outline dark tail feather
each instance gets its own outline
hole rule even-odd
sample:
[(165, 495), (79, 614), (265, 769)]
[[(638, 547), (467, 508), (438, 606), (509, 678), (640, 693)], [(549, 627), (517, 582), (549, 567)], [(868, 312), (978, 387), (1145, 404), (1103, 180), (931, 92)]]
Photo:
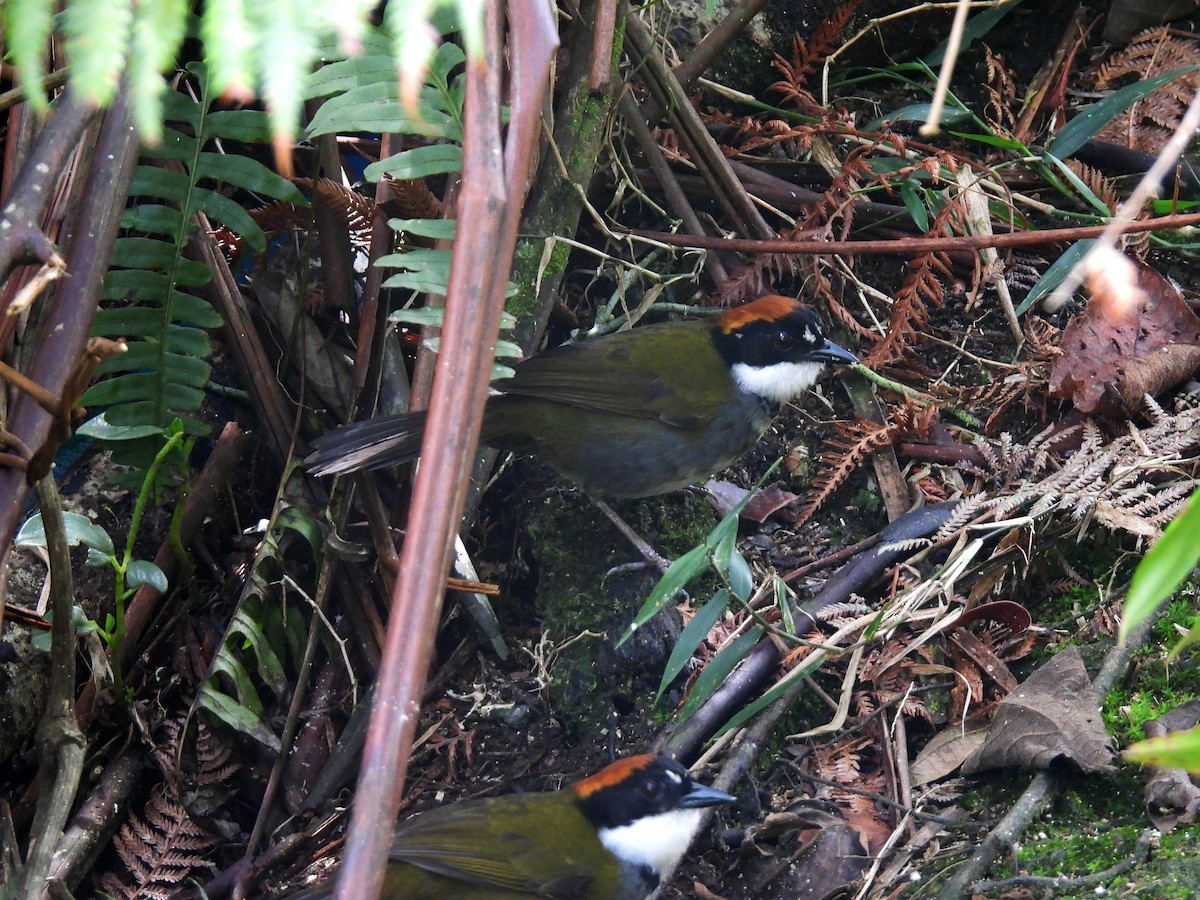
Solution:
[(304, 461), (309, 471), (318, 476), (337, 474), (367, 469), (378, 469), (413, 461), (419, 454), (426, 418), (425, 412), (420, 411), (398, 415), (378, 417), (340, 427), (312, 442), (313, 451)]

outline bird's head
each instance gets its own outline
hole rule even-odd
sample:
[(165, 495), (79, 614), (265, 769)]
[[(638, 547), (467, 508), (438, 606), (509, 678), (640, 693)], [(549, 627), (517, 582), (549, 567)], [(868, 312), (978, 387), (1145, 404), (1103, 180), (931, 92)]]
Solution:
[(714, 320), (714, 342), (729, 366), (735, 382), (741, 390), (781, 406), (815, 385), (826, 363), (849, 365), (859, 362), (854, 355), (828, 339), (825, 329), (812, 308), (793, 299), (776, 295), (767, 295), (752, 302), (720, 313)]

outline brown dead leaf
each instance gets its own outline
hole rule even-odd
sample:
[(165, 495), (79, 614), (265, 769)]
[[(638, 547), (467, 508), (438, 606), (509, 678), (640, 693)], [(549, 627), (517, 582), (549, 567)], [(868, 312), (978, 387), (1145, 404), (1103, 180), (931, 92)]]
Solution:
[(870, 857), (861, 839), (859, 832), (845, 822), (829, 814), (818, 830), (797, 853), (794, 865), (789, 868), (787, 896), (795, 898), (824, 898), (834, 894), (859, 878), (869, 865)]
[(986, 737), (987, 729), (980, 727), (964, 730), (952, 725), (935, 735), (922, 750), (910, 766), (910, 779), (915, 788), (950, 775), (973, 753), (981, 747)]
[(743, 520), (764, 524), (772, 515), (795, 503), (799, 496), (776, 486), (770, 486), (756, 493), (743, 509), (741, 516)]
[(969, 774), (990, 769), (1013, 767), (1048, 768), (1054, 761), (1065, 758), (1087, 773), (1110, 771), (1113, 753), (1098, 710), (1099, 705), (1077, 646), (1072, 646), (1047, 661), (1015, 691), (999, 704), (985, 743), (963, 763), (962, 773)]
[(1055, 359), (1049, 380), (1052, 394), (1070, 399), (1081, 412), (1119, 413), (1140, 408), (1144, 394), (1155, 396), (1187, 379), (1200, 365), (1200, 321), (1170, 282), (1150, 266), (1120, 254), (1113, 254), (1088, 272), (1088, 286), (1092, 296), (1087, 309), (1068, 324), (1060, 340), (1061, 355)]
[[(1148, 817), (1157, 829), (1166, 833), (1179, 826), (1195, 823), (1200, 817), (1200, 789), (1195, 778), (1183, 769), (1155, 767), (1144, 789), (1144, 798)], [(1200, 718), (1200, 701), (1192, 700), (1144, 724), (1146, 738), (1162, 736), (1195, 727)]]
[(947, 634), (947, 638), (965, 657), (969, 659), (1006, 694), (1017, 688), (1018, 683), (1003, 661), (998, 658), (990, 647), (969, 631), (963, 628), (953, 628)]

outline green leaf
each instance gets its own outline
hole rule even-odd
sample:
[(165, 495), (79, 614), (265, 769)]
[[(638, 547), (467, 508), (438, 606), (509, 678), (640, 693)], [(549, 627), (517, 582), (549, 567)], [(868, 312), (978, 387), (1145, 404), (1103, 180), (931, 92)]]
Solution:
[(507, 358), (520, 359), (523, 355), (523, 351), (520, 345), (514, 342), (500, 339), (496, 343), (494, 350), (494, 356), (498, 358)]
[(1117, 90), (1102, 100), (1081, 110), (1058, 133), (1046, 148), (1047, 153), (1064, 160), (1072, 155), (1118, 115), (1136, 102), (1174, 79), (1200, 69), (1200, 65), (1192, 65), (1143, 81), (1138, 81)]
[(225, 110), (208, 112), (204, 119), (203, 132), (205, 139), (224, 139), (248, 143), (257, 143), (267, 141), (270, 135), (270, 121), (267, 113), (257, 110)]
[(180, 232), (184, 225), (181, 213), (176, 208), (159, 204), (141, 204), (125, 210), (121, 218), (121, 228), (148, 233), (174, 236)]
[[(63, 518), (67, 541), (70, 546), (82, 545), (94, 549), (111, 557), (115, 555), (115, 549), (111, 538), (104, 529), (83, 515), (71, 512), (63, 512)], [(41, 513), (37, 513), (23, 524), (15, 540), (16, 546), (29, 546), (46, 547), (46, 535)]]
[(709, 550), (706, 545), (700, 544), (672, 562), (660, 580), (655, 586), (630, 625), (615, 646), (620, 647), (635, 631), (647, 622), (674, 598), (675, 594), (700, 573), (709, 569)]
[(1020, 142), (1010, 138), (988, 134), (982, 134), (954, 131), (947, 131), (953, 136), (966, 140), (973, 141), (996, 147), (1023, 156), (1031, 155), (1028, 149)]
[[(94, 320), (93, 333), (107, 336), (138, 335), (156, 333), (163, 317), (163, 310), (141, 306), (112, 307), (98, 311)], [(174, 322), (185, 321), (198, 327), (209, 328), (218, 327), (224, 323), (214, 309), (202, 299), (188, 295), (179, 294), (172, 299), (170, 320)], [(110, 272), (105, 284), (116, 275), (124, 273)], [(120, 297), (125, 296), (125, 292), (118, 292), (111, 296)], [(183, 302), (185, 296), (189, 302)]]
[[(116, 425), (127, 425), (138, 424), (146, 421), (162, 410), (158, 405), (150, 401), (138, 401), (121, 405), (107, 411), (110, 419)], [(192, 417), (184, 415), (178, 415), (188, 435), (207, 436), (212, 430), (210, 426)], [(152, 459), (153, 453), (144, 461), (147, 466)], [(133, 480), (135, 486), (141, 483)]]
[(825, 659), (819, 655), (815, 655), (811, 658), (804, 660), (797, 668), (788, 673), (787, 677), (778, 682), (760, 697), (737, 712), (721, 729), (719, 734), (724, 734), (733, 729), (737, 728), (761, 711), (772, 704), (785, 693), (796, 678), (803, 678), (815, 671)]
[(434, 138), (461, 140), (461, 129), (447, 114), (422, 104), (420, 117), (413, 116), (404, 109), (399, 101), (395, 82), (363, 85), (328, 100), (317, 110), (305, 132), (305, 137), (310, 139), (327, 133), (368, 133), (373, 132), (406, 133)]
[(163, 571), (155, 563), (145, 560), (132, 560), (126, 571), (126, 582), (132, 589), (146, 584), (161, 594), (165, 594), (169, 587), (168, 579)]
[[(427, 306), (423, 307), (404, 308), (396, 310), (389, 314), (388, 321), (394, 324), (402, 322), (423, 327), (428, 326), (441, 327), (444, 320), (444, 308), (440, 307)], [(507, 312), (502, 312), (500, 326), (502, 330), (515, 328), (516, 323), (515, 316)], [(497, 355), (501, 355), (501, 345), (507, 342), (499, 341), (497, 347)]]
[[(927, 121), (932, 111), (932, 103), (917, 103), (905, 106), (887, 113), (874, 120), (865, 127), (865, 131), (875, 131), (880, 129), (885, 122), (893, 125), (898, 122), (911, 121)], [(944, 125), (970, 121), (972, 117), (969, 110), (948, 106), (943, 108), (940, 119), (939, 124)]]
[(281, 746), (278, 737), (267, 727), (256, 713), (210, 685), (205, 683), (197, 700), (199, 706), (209, 711), (230, 727), (256, 740), (274, 753), (280, 752)]
[(131, 197), (148, 197), (168, 200), (181, 206), (186, 205), (192, 182), (185, 173), (147, 165), (140, 165), (135, 168), (129, 191)]
[(288, 506), (281, 510), (275, 521), (276, 526), (294, 531), (306, 540), (310, 547), (314, 560), (319, 560), (324, 546), (324, 534), (319, 522), (296, 507)]
[(250, 7), (250, 17), (259, 40), (258, 61), (262, 96), (270, 113), (272, 135), (278, 140), (290, 140), (297, 133), (303, 97), (303, 88), (316, 55), (314, 30), (305, 26), (306, 4), (298, 4), (290, 0), (261, 0)]
[(256, 673), (265, 681), (276, 696), (281, 698), (286, 696), (289, 687), (287, 678), (282, 665), (269, 640), (261, 627), (252, 617), (244, 605), (234, 616), (229, 627), (229, 635), (241, 634), (246, 640), (255, 654), (256, 666)]
[(1190, 200), (1164, 199), (1166, 200), (1151, 200), (1150, 205), (1151, 211), (1156, 215), (1164, 216), (1195, 209), (1198, 206), (1200, 206), (1200, 201)]
[[(171, 410), (198, 409), (204, 395), (198, 389), (170, 382), (163, 383), (159, 372), (138, 372), (121, 374), (92, 386), (85, 394), (86, 404), (109, 405), (132, 403), (150, 398), (161, 397), (161, 406), (165, 408), (164, 418), (171, 415)], [(110, 421), (117, 423), (121, 421), (121, 410), (109, 410)]]
[(1070, 247), (1049, 267), (1016, 310), (1017, 315), (1022, 315), (1029, 311), (1037, 301), (1055, 289), (1095, 243), (1095, 239), (1086, 239), (1078, 241)]
[(389, 227), (398, 233), (444, 240), (451, 240), (455, 238), (457, 222), (452, 219), (406, 219), (394, 218), (388, 220)]
[(435, 144), (401, 152), (367, 166), (365, 173), (367, 179), (374, 182), (386, 175), (399, 180), (411, 180), (438, 174), (462, 172), (463, 159), (462, 148), (456, 144)]
[(437, 46), (429, 65), (429, 80), (441, 87), (449, 86), (453, 72), (465, 64), (466, 57), (462, 49), (456, 44), (452, 42), (443, 42)]
[(194, 178), (207, 178), (281, 201), (307, 206), (309, 202), (294, 184), (271, 170), (257, 160), (244, 156), (228, 153), (201, 152), (194, 174)]
[(83, 423), (76, 431), (76, 434), (96, 440), (107, 441), (118, 441), (139, 439), (156, 435), (162, 435), (164, 430), (159, 427), (150, 425), (130, 426), (116, 426), (109, 423), (105, 414), (102, 413)]
[(1086, 202), (1098, 213), (1102, 216), (1111, 216), (1113, 212), (1106, 203), (1099, 198), (1084, 181), (1080, 178), (1058, 158), (1047, 151), (1043, 154), (1043, 160), (1049, 161), (1059, 171)]
[(385, 268), (401, 268), (413, 271), (428, 271), (448, 273), (451, 262), (451, 250), (444, 248), (422, 248), (399, 253), (388, 254), (378, 259), (376, 264)]
[[(1023, 0), (1011, 0), (988, 9), (968, 19), (962, 33), (959, 54), (968, 49), (974, 41), (985, 35), (1001, 20), (1018, 6)], [(922, 60), (929, 68), (935, 69), (942, 64), (948, 47), (948, 41), (943, 41)]]
[(780, 613), (783, 627), (786, 633), (794, 636), (796, 631), (791, 600), (791, 595), (785, 581), (777, 574), (771, 575), (774, 604)]
[(133, 372), (160, 367), (169, 367), (173, 381), (201, 389), (207, 385), (211, 369), (210, 364), (203, 359), (172, 352), (162, 353), (154, 341), (145, 341), (131, 345), (128, 352), (111, 358), (105, 361), (103, 366), (97, 370), (99, 374), (114, 374), (122, 372)]
[(905, 207), (919, 231), (923, 233), (927, 232), (929, 228), (929, 217), (923, 201), (923, 196), (917, 185), (910, 181), (901, 182), (900, 189), (901, 197)]
[[(264, 709), (250, 672), (239, 657), (231, 652), (227, 644), (222, 646), (212, 664), (212, 672), (214, 676), (225, 675), (234, 688), (234, 695), (228, 695), (257, 716), (261, 716)], [(216, 679), (210, 679), (218, 684), (221, 682)]]
[(1167, 768), (1183, 769), (1192, 773), (1200, 773), (1200, 727), (1145, 740), (1135, 743), (1123, 752), (1123, 758), (1129, 762)]
[(406, 289), (411, 291), (438, 294), (446, 294), (448, 289), (448, 273), (445, 275), (434, 272), (422, 271), (418, 272), (402, 272), (391, 276), (382, 283), (383, 287), (395, 289)]
[(764, 632), (761, 626), (754, 626), (718, 653), (704, 668), (696, 680), (678, 716), (680, 722), (686, 721), (713, 693), (724, 681), (737, 664), (742, 661), (758, 642)]
[[(121, 238), (115, 243), (110, 265), (117, 267), (127, 267), (132, 269), (171, 270), (176, 284), (187, 287), (202, 287), (211, 280), (211, 271), (204, 264), (180, 257), (175, 244), (148, 238)], [(154, 277), (158, 272), (151, 272)]]
[(719, 589), (701, 609), (696, 612), (684, 628), (672, 649), (656, 693), (655, 702), (659, 700), (663, 693), (691, 659), (695, 651), (722, 616), (730, 600), (730, 594), (726, 589)]
[(1200, 558), (1200, 489), (1191, 496), (1182, 510), (1166, 528), (1161, 536), (1146, 554), (1134, 573), (1123, 611), (1119, 635), (1122, 640), (1154, 611), (1195, 569)]
[[(715, 565), (728, 581), (741, 580), (741, 573), (733, 574), (733, 558), (736, 554), (735, 545), (739, 515), (754, 492), (748, 492), (743, 498), (712, 530), (701, 544), (693, 548), (673, 562), (653, 589), (631, 624), (617, 642), (618, 647), (668, 603), (693, 578)], [(779, 463), (775, 463), (764, 477), (768, 477)]]
[(191, 205), (189, 211), (203, 211), (211, 220), (228, 226), (239, 235), (256, 251), (260, 252), (266, 249), (266, 237), (262, 230), (240, 203), (215, 191), (197, 187), (190, 192)]
[(740, 552), (734, 551), (730, 557), (730, 564), (726, 574), (732, 591), (738, 599), (745, 601), (749, 599), (754, 589), (754, 577), (750, 566)]
[(323, 65), (308, 77), (304, 90), (304, 99), (313, 99), (347, 92), (360, 86), (396, 81), (396, 62), (390, 55), (364, 55), (333, 62)]

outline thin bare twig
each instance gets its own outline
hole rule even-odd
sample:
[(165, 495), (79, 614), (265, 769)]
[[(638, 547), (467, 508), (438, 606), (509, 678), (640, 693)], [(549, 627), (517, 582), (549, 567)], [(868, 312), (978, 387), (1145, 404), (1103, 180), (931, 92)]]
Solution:
[(721, 249), (736, 252), (767, 253), (878, 255), (896, 254), (905, 255), (938, 251), (975, 250), (984, 247), (1007, 248), (1036, 246), (1099, 237), (1114, 226), (1119, 234), (1132, 234), (1158, 230), (1178, 229), (1200, 225), (1200, 213), (1189, 213), (1164, 216), (1138, 221), (1114, 221), (1104, 226), (1085, 226), (994, 234), (931, 238), (906, 238), (898, 240), (821, 241), (756, 240), (737, 238), (689, 236), (642, 229), (626, 229), (627, 233), (671, 246), (699, 249)]
[(40, 797), (30, 839), (30, 849), (25, 866), (16, 879), (18, 897), (32, 899), (41, 896), (52, 859), (68, 819), (83, 767), (85, 741), (74, 714), (75, 670), (74, 582), (69, 548), (60, 498), (52, 474), (37, 481), (36, 490), (46, 537), (46, 548), (49, 555), (51, 607), (53, 611), (50, 679), (45, 712), (36, 732), (40, 776), (49, 787)]

